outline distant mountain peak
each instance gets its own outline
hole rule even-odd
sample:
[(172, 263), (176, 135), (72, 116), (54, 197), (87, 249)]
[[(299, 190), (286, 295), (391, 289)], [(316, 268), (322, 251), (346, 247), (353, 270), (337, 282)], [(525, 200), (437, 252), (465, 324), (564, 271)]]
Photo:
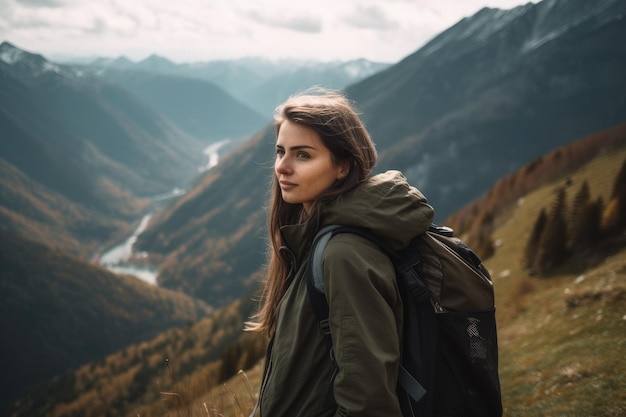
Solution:
[(12, 65), (20, 60), (22, 56), (25, 52), (12, 44), (6, 41), (4, 41), (0, 46), (0, 60), (7, 64)]
[(155, 70), (171, 70), (176, 68), (177, 64), (164, 57), (160, 56), (156, 54), (152, 54), (140, 62), (138, 62), (137, 67), (142, 69)]
[(125, 56), (123, 55), (120, 56), (112, 61), (115, 65), (122, 66), (126, 65), (129, 66), (134, 64), (134, 62)]
[(20, 70), (21, 71), (25, 71), (31, 76), (38, 76), (46, 72), (54, 72), (59, 74), (66, 75), (67, 71), (60, 66), (49, 61), (41, 55), (28, 52), (15, 46), (9, 42), (5, 41), (0, 46), (0, 60), (10, 66)]
[(110, 58), (100, 57), (95, 59), (91, 62), (90, 66), (98, 68), (109, 68), (124, 69), (129, 68), (135, 65), (134, 62), (123, 55), (116, 58)]
[(154, 62), (163, 63), (173, 64), (173, 62), (166, 58), (159, 55), (153, 53), (149, 56), (140, 62), (141, 63), (145, 63), (149, 62), (154, 63)]

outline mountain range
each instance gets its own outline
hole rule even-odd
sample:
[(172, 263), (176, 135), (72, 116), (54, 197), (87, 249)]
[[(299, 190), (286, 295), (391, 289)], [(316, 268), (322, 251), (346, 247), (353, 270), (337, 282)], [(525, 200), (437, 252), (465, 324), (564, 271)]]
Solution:
[(82, 70), (108, 77), (112, 74), (127, 73), (156, 74), (198, 80), (207, 81), (220, 88), (267, 119), (272, 119), (274, 108), (293, 93), (316, 85), (339, 89), (364, 79), (384, 69), (388, 68), (391, 64), (359, 59), (344, 61), (320, 62), (316, 61), (285, 59), (276, 61), (255, 57), (250, 57), (238, 59), (176, 64), (163, 57), (154, 54), (136, 63), (122, 57), (115, 59), (97, 59), (87, 64), (78, 65)]
[[(613, 41), (626, 36), (624, 21), (625, 3), (613, 0), (598, 1), (592, 6), (581, 0), (547, 0), (507, 10), (484, 9), (448, 29), (418, 51), (391, 67), (347, 88), (347, 95), (355, 101), (381, 155), (376, 170), (400, 169), (426, 196), (435, 209), (436, 221), (441, 223), (456, 210), (480, 196), (500, 178), (523, 164), (575, 139), (626, 121), (626, 103), (623, 98), (626, 87), (626, 52), (624, 44)], [(228, 302), (249, 289), (264, 260), (264, 207), (268, 185), (271, 177), (273, 132), (269, 126), (222, 161), (215, 171), (208, 173), (189, 194), (161, 213), (138, 239), (137, 248), (161, 256), (159, 283), (170, 288), (182, 288), (214, 305)]]
[[(265, 206), (272, 170), (274, 136), (268, 109), (309, 81), (288, 87), (290, 77), (301, 81), (317, 71), (308, 66), (289, 73), (268, 65), (262, 84), (284, 86), (285, 92), (253, 105), (245, 99), (256, 79), (242, 62), (172, 66), (155, 56), (143, 63), (140, 71), (133, 62), (117, 59), (115, 68), (101, 60), (90, 66), (60, 65), (6, 42), (0, 45), (0, 223), (2, 304), (6, 335), (2, 340), (8, 356), (23, 352), (17, 364), (30, 370), (17, 382), (18, 369), (11, 368), (1, 386), (15, 382), (15, 390), (6, 390), (0, 402), (8, 402), (28, 386), (170, 327), (252, 294), (257, 290), (265, 258)], [(498, 179), (559, 146), (626, 121), (626, 49), (624, 45), (626, 4), (618, 0), (546, 0), (508, 10), (484, 9), (451, 27), (396, 65), (369, 66), (374, 73), (340, 86), (355, 101), (380, 152), (378, 171), (400, 168), (434, 205), (438, 222), (442, 223), (457, 210), (484, 194)], [(134, 249), (159, 268), (158, 288), (112, 274), (88, 262), (104, 248), (130, 234), (143, 214), (156, 210), (148, 227), (138, 238)], [(206, 157), (202, 151), (216, 139), (239, 138), (214, 168), (198, 175)], [(222, 116), (200, 127), (201, 114), (223, 108), (238, 112), (246, 119), (237, 124)], [(223, 79), (249, 78), (239, 92), (227, 81), (212, 81), (197, 74), (221, 67)], [(156, 205), (152, 197), (179, 186), (187, 193)], [(47, 331), (34, 338), (44, 328), (61, 329), (64, 322), (70, 324), (59, 340)], [(40, 346), (61, 356), (40, 355), (29, 347)], [(165, 301), (141, 300), (142, 294), (151, 294)], [(163, 320), (156, 311), (171, 312), (172, 320)], [(317, 78), (315, 84), (333, 84), (331, 78)], [(103, 323), (113, 323), (111, 329), (98, 335)], [(199, 70), (193, 77), (177, 71)], [(119, 312), (109, 301), (120, 299)], [(49, 366), (48, 361), (60, 360), (62, 366)], [(189, 108), (185, 111), (183, 97), (189, 96)], [(181, 314), (176, 300), (187, 306)], [(117, 331), (125, 336), (112, 343)], [(228, 122), (217, 126), (217, 119)]]
[(168, 191), (184, 183), (197, 172), (204, 159), (202, 154), (203, 144), (121, 87), (78, 74), (64, 67), (51, 63), (40, 55), (25, 52), (6, 42), (0, 45), (0, 124), (3, 134), (0, 143), (0, 166), (4, 175), (0, 177), (3, 191), (0, 215), (5, 230), (61, 247), (73, 253), (85, 256), (110, 239), (117, 239), (146, 207), (150, 196)]

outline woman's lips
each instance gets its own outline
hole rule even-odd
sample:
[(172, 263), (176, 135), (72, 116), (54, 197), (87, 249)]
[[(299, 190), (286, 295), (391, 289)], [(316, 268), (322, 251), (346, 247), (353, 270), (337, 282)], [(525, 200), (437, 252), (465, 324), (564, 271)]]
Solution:
[(286, 181), (279, 181), (280, 188), (283, 190), (289, 190), (294, 188), (298, 185), (297, 184)]

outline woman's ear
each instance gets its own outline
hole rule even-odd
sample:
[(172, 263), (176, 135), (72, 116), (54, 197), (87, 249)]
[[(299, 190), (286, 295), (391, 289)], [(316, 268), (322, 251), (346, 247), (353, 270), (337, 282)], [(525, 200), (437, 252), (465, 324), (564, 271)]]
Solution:
[(350, 170), (350, 161), (346, 160), (339, 163), (338, 168), (339, 168), (337, 172), (337, 180), (341, 180), (343, 179), (349, 174)]

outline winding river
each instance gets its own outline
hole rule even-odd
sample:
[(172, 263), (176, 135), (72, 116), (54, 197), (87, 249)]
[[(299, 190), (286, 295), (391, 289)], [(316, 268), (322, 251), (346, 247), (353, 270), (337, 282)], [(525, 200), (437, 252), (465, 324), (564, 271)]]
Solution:
[[(130, 275), (154, 285), (157, 283), (158, 270), (154, 267), (133, 262), (133, 259), (139, 259), (148, 257), (146, 253), (135, 253), (133, 249), (135, 243), (138, 237), (146, 228), (151, 218), (153, 213), (151, 212), (144, 215), (139, 224), (130, 237), (103, 253), (99, 259), (99, 263), (114, 273)], [(204, 153), (208, 158), (207, 165), (199, 168), (199, 172), (204, 172), (216, 166), (219, 160), (219, 150), (230, 141), (226, 139), (221, 141), (214, 143), (205, 148)], [(152, 201), (156, 203), (183, 195), (186, 191), (180, 188), (175, 188), (170, 192), (162, 194), (152, 197)]]

